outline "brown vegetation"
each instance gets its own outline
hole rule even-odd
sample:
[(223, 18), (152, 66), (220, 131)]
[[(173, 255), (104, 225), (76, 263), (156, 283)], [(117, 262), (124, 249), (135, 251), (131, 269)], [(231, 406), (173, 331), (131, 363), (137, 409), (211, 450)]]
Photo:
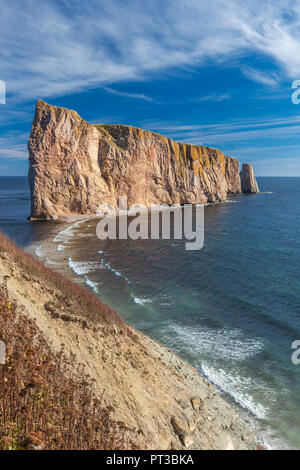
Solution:
[(64, 295), (66, 301), (72, 300), (80, 310), (80, 315), (86, 316), (90, 321), (98, 322), (121, 325), (123, 322), (117, 313), (109, 307), (101, 302), (96, 296), (69, 280), (50, 268), (45, 267), (39, 260), (30, 255), (25, 253), (20, 249), (6, 236), (0, 232), (0, 253), (7, 253), (12, 260), (16, 262), (19, 266), (25, 270), (27, 274), (46, 281), (48, 285), (55, 287)]
[[(5, 286), (0, 286), (0, 339), (7, 345), (6, 364), (0, 366), (0, 450), (35, 449), (86, 449), (129, 449), (134, 447), (131, 441), (130, 433), (123, 423), (113, 421), (110, 417), (112, 407), (104, 407), (99, 399), (93, 398), (92, 381), (81, 365), (76, 365), (74, 360), (66, 358), (63, 352), (53, 353), (43, 338), (34, 321), (29, 319), (10, 301)], [(4, 244), (9, 242), (1, 236), (1, 250)], [(15, 250), (15, 257), (20, 256), (19, 250)], [(29, 260), (25, 257), (20, 260), (24, 263)], [(30, 269), (39, 269), (39, 264), (36, 265)]]
[(169, 350), (124, 323), (113, 310), (105, 306), (94, 296), (50, 269), (46, 268), (35, 258), (24, 253), (0, 233), (0, 339), (7, 344), (7, 363), (0, 367), (0, 449), (162, 449), (238, 449), (253, 449), (257, 447), (254, 437), (248, 427), (239, 420), (236, 413), (196, 371)]

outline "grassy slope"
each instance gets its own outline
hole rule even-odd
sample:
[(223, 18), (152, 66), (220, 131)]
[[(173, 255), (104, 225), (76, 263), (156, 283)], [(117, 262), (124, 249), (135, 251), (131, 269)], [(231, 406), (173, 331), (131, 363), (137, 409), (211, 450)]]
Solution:
[[(110, 418), (112, 408), (104, 405), (93, 393), (92, 380), (81, 365), (76, 362), (74, 357), (66, 357), (63, 351), (53, 352), (43, 337), (35, 322), (22, 314), (22, 307), (11, 301), (5, 285), (0, 285), (0, 338), (7, 346), (5, 365), (0, 365), (0, 450), (33, 449), (126, 449), (134, 447), (123, 423), (118, 423)], [(0, 253), (4, 253), (26, 270), (27, 274), (46, 280), (49, 285), (57, 288), (68, 297), (72, 297), (73, 303), (78, 306), (88, 320), (95, 322), (121, 324), (121, 320), (116, 313), (88, 292), (43, 265), (37, 260), (18, 249), (5, 235), (0, 234)], [(87, 325), (84, 319), (82, 326)]]
[[(40, 446), (44, 448), (71, 448), (104, 447), (160, 449), (181, 449), (187, 447), (197, 449), (252, 449), (256, 447), (254, 437), (247, 427), (237, 419), (237, 414), (196, 371), (169, 350), (126, 325), (114, 311), (100, 302), (96, 297), (52, 270), (45, 267), (35, 258), (24, 253), (5, 237), (0, 234), (0, 283), (8, 289), (3, 291), (0, 318), (1, 322), (0, 339), (6, 339), (11, 360), (4, 368), (5, 374), (1, 376), (2, 384), (7, 378), (8, 390), (1, 397), (3, 406), (0, 412), (0, 426), (2, 434), (2, 447), (8, 448)], [(96, 412), (103, 417), (103, 428), (107, 436), (99, 434), (94, 418), (94, 397), (101, 399)], [(66, 388), (67, 398), (57, 380), (66, 383), (66, 376), (71, 378), (70, 389)], [(57, 420), (52, 421), (52, 409), (57, 403), (62, 405), (57, 411)], [(29, 368), (21, 353), (25, 351), (32, 363)], [(84, 426), (86, 433), (78, 434)], [(63, 344), (64, 358), (61, 362)], [(88, 402), (84, 402), (84, 396), (88, 397)], [(107, 417), (105, 410), (111, 410)], [(53, 366), (54, 374), (49, 372)]]
[(87, 375), (82, 367), (73, 360), (64, 356), (63, 349), (58, 353), (53, 353), (42, 336), (34, 321), (27, 318), (16, 304), (11, 302), (4, 286), (0, 286), (0, 338), (7, 346), (5, 365), (0, 365), (0, 450), (46, 449), (51, 450), (127, 449), (132, 447), (126, 428), (110, 418), (111, 407), (104, 407), (100, 399), (96, 398), (93, 394), (91, 378)]

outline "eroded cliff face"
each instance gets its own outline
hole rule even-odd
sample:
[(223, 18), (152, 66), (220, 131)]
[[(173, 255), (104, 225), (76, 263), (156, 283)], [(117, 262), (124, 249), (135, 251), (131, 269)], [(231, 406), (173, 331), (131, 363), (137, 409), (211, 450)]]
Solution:
[[(100, 400), (102, 407), (111, 406), (113, 420), (124, 423), (130, 432), (123, 443), (130, 451), (132, 441), (139, 449), (172, 450), (253, 450), (257, 448), (254, 435), (245, 423), (240, 420), (235, 410), (218, 395), (216, 389), (203, 378), (191, 367), (168, 349), (120, 321), (111, 309), (96, 301), (94, 315), (88, 318), (76, 285), (61, 278), (59, 284), (51, 272), (10, 244), (0, 235), (0, 285), (6, 289), (8, 296), (15, 305), (22, 305), (22, 311), (18, 315), (18, 322), (22, 322), (25, 316), (34, 322), (33, 336), (40, 332), (52, 352), (60, 353), (63, 345), (63, 355), (73, 364), (75, 377), (81, 369), (92, 385), (92, 396)], [(32, 394), (27, 394), (27, 403), (31, 410)], [(7, 368), (4, 375), (12, 377), (11, 367)], [(42, 384), (35, 383), (37, 390), (44, 390)], [(32, 364), (40, 358), (33, 354)], [(49, 403), (44, 412), (50, 412)], [(77, 438), (78, 446), (84, 440)], [(13, 319), (14, 310), (9, 312)], [(50, 417), (47, 430), (52, 422)], [(96, 431), (91, 429), (91, 437)], [(62, 443), (57, 442), (58, 449)], [(53, 425), (54, 434), (57, 428)], [(80, 374), (78, 380), (83, 380)], [(55, 446), (53, 438), (51, 443)]]
[(52, 106), (42, 101), (38, 101), (29, 142), (29, 178), (31, 190), (31, 219), (49, 219), (82, 214), (95, 214), (99, 205), (108, 203), (117, 208), (119, 196), (127, 196), (129, 204), (143, 204), (147, 206), (158, 204), (169, 204), (202, 203), (224, 201), (228, 194), (237, 194), (242, 192), (238, 161), (213, 148), (196, 146), (180, 143), (149, 131), (121, 125), (103, 125), (95, 126), (87, 123), (74, 111)]
[(242, 191), (245, 193), (258, 193), (259, 191), (256, 179), (255, 178), (253, 169), (252, 165), (248, 164), (243, 164), (242, 166), (242, 170), (240, 174), (241, 184)]

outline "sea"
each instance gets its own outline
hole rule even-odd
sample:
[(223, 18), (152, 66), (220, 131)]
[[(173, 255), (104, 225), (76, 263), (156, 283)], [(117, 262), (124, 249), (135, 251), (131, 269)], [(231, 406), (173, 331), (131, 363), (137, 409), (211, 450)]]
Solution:
[(30, 213), (30, 195), (27, 179), (22, 177), (0, 177), (0, 230), (6, 233), (27, 251), (42, 259), (46, 265), (63, 273), (70, 278), (92, 290), (99, 298), (117, 311), (125, 321), (174, 351), (195, 368), (218, 389), (219, 393), (238, 410), (239, 414), (253, 429), (259, 440), (266, 448), (283, 449), (300, 449), (300, 366), (292, 362), (293, 342), (300, 339), (300, 177), (258, 177), (260, 194), (231, 196), (226, 203), (210, 204), (205, 207), (205, 237), (203, 249), (196, 251), (185, 251), (185, 240), (99, 240), (96, 235), (97, 219), (90, 218), (65, 222), (30, 222), (27, 218)]

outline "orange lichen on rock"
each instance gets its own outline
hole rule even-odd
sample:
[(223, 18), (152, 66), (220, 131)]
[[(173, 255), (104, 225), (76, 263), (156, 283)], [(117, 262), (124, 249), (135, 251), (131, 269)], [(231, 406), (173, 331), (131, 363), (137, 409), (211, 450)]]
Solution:
[[(54, 107), (38, 100), (29, 142), (29, 176), (31, 191), (31, 219), (50, 219), (79, 214), (95, 214), (99, 205), (108, 203), (116, 207), (120, 196), (127, 196), (130, 204), (139, 203), (147, 206), (155, 204), (200, 203), (225, 201), (228, 193), (241, 193), (241, 186), (238, 161), (225, 155), (220, 151), (212, 148), (180, 143), (150, 131), (124, 125), (92, 125), (83, 120), (75, 111)], [(191, 173), (199, 179), (191, 178)]]

